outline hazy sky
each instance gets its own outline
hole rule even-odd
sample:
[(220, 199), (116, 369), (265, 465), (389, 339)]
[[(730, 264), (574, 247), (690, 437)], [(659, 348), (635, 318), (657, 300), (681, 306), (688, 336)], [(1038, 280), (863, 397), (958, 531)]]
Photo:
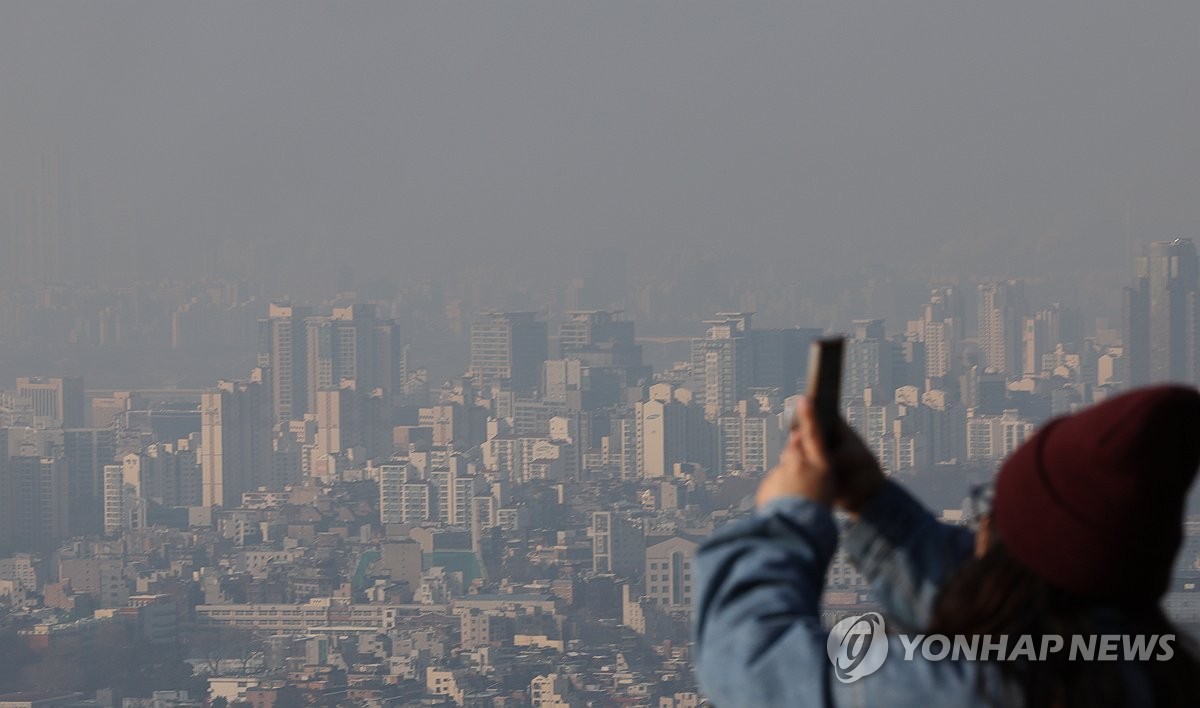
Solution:
[(141, 243), (137, 263), (187, 269), (257, 250), (255, 267), (303, 275), (319, 257), (378, 271), (418, 273), (459, 261), (484, 262), (508, 251), (542, 264), (570, 263), (583, 243), (613, 243), (656, 258), (680, 245), (832, 269), (923, 259), (996, 273), (1126, 267), (1126, 221), (1139, 240), (1196, 235), (1200, 210), (1200, 2), (1056, 2), (544, 2), (61, 2), (0, 2), (0, 192), (22, 193), (37, 162), (55, 154), (87, 197), (82, 238), (99, 245)]

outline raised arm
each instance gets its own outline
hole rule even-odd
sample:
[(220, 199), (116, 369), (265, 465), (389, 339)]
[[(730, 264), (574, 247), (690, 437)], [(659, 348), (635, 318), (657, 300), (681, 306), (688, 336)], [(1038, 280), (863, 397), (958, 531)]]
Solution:
[(828, 632), (820, 622), (819, 599), (826, 570), (837, 543), (837, 532), (829, 507), (809, 499), (791, 496), (770, 500), (751, 518), (723, 528), (699, 548), (694, 565), (698, 587), (693, 625), (698, 683), (703, 693), (720, 708), (787, 706), (892, 706), (896, 708), (981, 705), (980, 689), (1002, 689), (998, 683), (981, 683), (978, 675), (981, 665), (949, 660), (930, 663), (892, 634), (879, 640), (889, 644), (886, 660), (867, 675), (848, 683), (836, 678), (827, 652)]
[(890, 618), (902, 628), (919, 632), (927, 627), (934, 601), (943, 583), (971, 554), (974, 535), (966, 529), (942, 524), (910, 494), (898, 485), (889, 481), (861, 507), (856, 519), (847, 527), (843, 542), (846, 552), (870, 583), (873, 594)]
[(825, 572), (837, 544), (837, 530), (829, 509), (806, 498), (788, 497), (769, 502), (752, 518), (723, 528), (699, 548), (695, 562), (698, 588), (693, 626), (696, 644), (698, 681), (705, 694), (718, 706), (825, 705), (828, 662), (825, 656), (825, 633), (819, 620), (818, 604)]
[[(834, 675), (827, 651), (828, 634), (820, 622), (819, 601), (827, 567), (837, 544), (837, 529), (830, 510), (835, 503), (859, 518), (857, 523), (882, 568), (894, 553), (879, 543), (904, 527), (912, 531), (933, 529), (920, 522), (920, 506), (904, 494), (906, 523), (896, 526), (876, 520), (874, 509), (899, 492), (886, 485), (874, 459), (848, 427), (839, 448), (827, 456), (813, 420), (811, 407), (804, 407), (801, 429), (792, 433), (777, 465), (759, 485), (756, 516), (721, 529), (698, 550), (695, 565), (697, 592), (693, 625), (699, 686), (719, 707), (792, 705), (833, 706), (890, 705), (928, 706), (931, 692), (952, 699), (947, 705), (970, 705), (977, 685), (973, 668), (956, 662), (923, 662), (920, 656), (886, 662), (873, 674), (850, 683)], [(904, 655), (898, 637), (885, 638), (892, 656)]]

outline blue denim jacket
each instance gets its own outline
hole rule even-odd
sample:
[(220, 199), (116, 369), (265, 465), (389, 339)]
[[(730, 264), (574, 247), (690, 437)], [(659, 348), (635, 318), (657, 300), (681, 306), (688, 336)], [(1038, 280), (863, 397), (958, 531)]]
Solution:
[[(695, 562), (698, 586), (693, 626), (699, 687), (719, 708), (779, 706), (936, 706), (1011, 705), (1017, 702), (1011, 686), (1006, 689), (994, 666), (980, 662), (924, 660), (918, 650), (911, 661), (902, 660), (904, 649), (899, 637), (889, 634), (889, 657), (876, 672), (848, 684), (835, 679), (826, 648), (829, 633), (821, 624), (818, 607), (826, 571), (837, 544), (838, 531), (829, 508), (801, 497), (777, 499), (750, 518), (724, 527), (699, 548)], [(843, 542), (849, 555), (869, 581), (887, 616), (890, 631), (920, 632), (929, 621), (933, 603), (941, 584), (970, 555), (974, 537), (966, 530), (941, 524), (902, 488), (889, 482), (848, 528)]]

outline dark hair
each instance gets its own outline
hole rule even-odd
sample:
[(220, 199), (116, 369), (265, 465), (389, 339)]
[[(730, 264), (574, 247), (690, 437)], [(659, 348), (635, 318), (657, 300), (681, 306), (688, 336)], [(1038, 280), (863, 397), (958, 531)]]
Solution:
[[(1150, 635), (1175, 634), (1174, 656), (1168, 661), (1151, 660), (1134, 664), (1135, 670), (1144, 672), (1156, 706), (1196, 706), (1200, 701), (1200, 664), (1185, 635), (1174, 627), (1156, 603), (1112, 607), (1054, 588), (1014, 559), (996, 539), (982, 557), (968, 561), (945, 585), (935, 603), (929, 633), (951, 635), (1032, 635), (1039, 647), (1042, 635), (1062, 635), (1069, 648), (1072, 635), (1114, 634), (1113, 627), (1101, 626), (1098, 620), (1106, 610), (1119, 616), (1119, 632)], [(1067, 650), (1049, 654), (1045, 661), (1003, 661), (996, 663), (1002, 676), (1023, 694), (1023, 705), (1029, 708), (1119, 707), (1129, 704), (1130, 699), (1115, 662), (1070, 661)]]

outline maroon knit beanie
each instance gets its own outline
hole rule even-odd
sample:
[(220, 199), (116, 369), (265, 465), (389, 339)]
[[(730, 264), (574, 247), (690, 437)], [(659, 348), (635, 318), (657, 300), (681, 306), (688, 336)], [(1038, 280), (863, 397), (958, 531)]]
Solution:
[(1174, 560), (1182, 539), (1182, 524), (1187, 492), (1200, 462), (1200, 392), (1182, 386), (1158, 386), (1123, 394), (1073, 415), (1052, 420), (1005, 461), (997, 479), (991, 525), (1011, 555), (1050, 584), (1077, 595), (1121, 602), (1155, 600), (1167, 590)]

